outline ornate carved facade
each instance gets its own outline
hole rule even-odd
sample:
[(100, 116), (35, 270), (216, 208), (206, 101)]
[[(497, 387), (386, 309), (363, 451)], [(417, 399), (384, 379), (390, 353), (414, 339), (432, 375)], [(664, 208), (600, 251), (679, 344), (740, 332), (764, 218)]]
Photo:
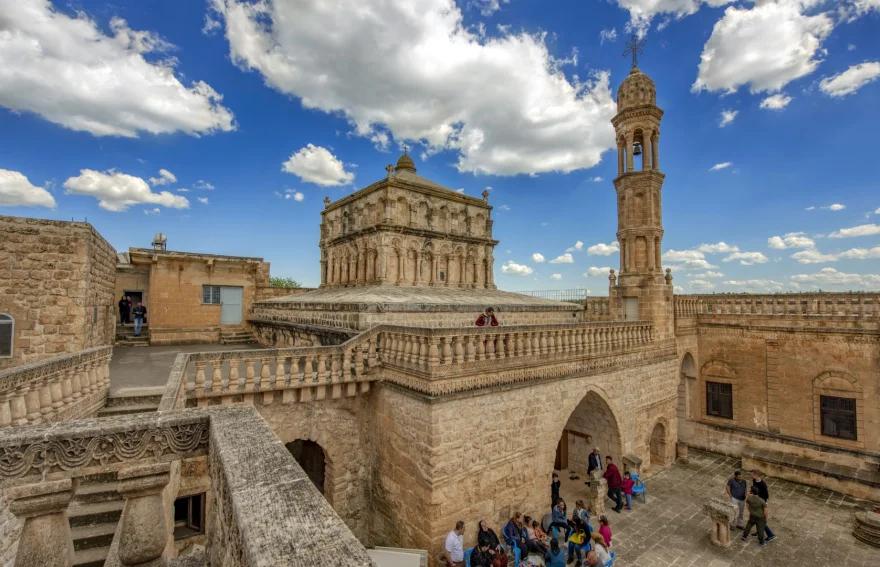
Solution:
[(341, 287), (370, 285), (435, 286), (471, 289), (495, 289), (493, 270), (493, 251), (498, 242), (492, 238), (491, 208), (488, 204), (488, 193), (481, 199), (470, 197), (439, 185), (417, 175), (412, 159), (405, 153), (398, 161), (396, 168), (389, 166), (386, 178), (331, 204), (328, 197), (322, 216), (320, 248), (321, 252), (321, 287)]

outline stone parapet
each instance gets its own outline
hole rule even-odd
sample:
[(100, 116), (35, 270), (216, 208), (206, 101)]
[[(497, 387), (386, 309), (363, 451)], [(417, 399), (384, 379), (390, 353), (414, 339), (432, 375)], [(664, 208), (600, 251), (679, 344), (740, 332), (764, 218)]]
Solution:
[(109, 364), (112, 354), (112, 346), (101, 346), (62, 356), (13, 368), (0, 372), (0, 428), (24, 425), (56, 422), (81, 417), (100, 408), (109, 386)]
[(795, 294), (734, 294), (676, 295), (674, 301), (676, 317), (715, 315), (820, 315), (826, 317), (860, 317), (880, 319), (880, 295), (875, 292), (863, 293), (817, 293)]

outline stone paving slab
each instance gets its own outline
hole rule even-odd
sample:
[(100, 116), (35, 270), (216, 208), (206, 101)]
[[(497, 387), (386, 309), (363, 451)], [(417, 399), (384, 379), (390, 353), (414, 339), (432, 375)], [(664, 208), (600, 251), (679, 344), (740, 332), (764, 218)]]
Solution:
[[(870, 567), (880, 567), (880, 550), (858, 541), (852, 536), (852, 512), (874, 508), (872, 503), (830, 491), (766, 477), (770, 493), (771, 513), (770, 527), (779, 538), (762, 549), (754, 537), (744, 544), (738, 539), (726, 550), (715, 547), (709, 541), (710, 519), (702, 510), (702, 504), (713, 497), (725, 497), (725, 482), (740, 465), (737, 459), (691, 449), (687, 466), (677, 463), (646, 481), (648, 504), (633, 501), (633, 511), (618, 514), (612, 511), (613, 501), (605, 500), (613, 536), (613, 549), (617, 557), (615, 566), (662, 567)], [(561, 494), (571, 511), (577, 499), (587, 499), (584, 471), (575, 471), (581, 478), (571, 482), (567, 471), (561, 471)], [(597, 518), (592, 517), (594, 528), (598, 527)]]

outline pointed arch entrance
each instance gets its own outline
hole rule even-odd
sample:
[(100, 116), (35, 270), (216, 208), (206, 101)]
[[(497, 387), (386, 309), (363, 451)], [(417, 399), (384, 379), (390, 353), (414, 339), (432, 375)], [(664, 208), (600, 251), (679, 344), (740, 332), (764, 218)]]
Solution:
[(566, 469), (576, 471), (580, 474), (586, 473), (589, 455), (594, 447), (598, 447), (603, 458), (610, 455), (618, 463), (623, 455), (621, 437), (617, 419), (609, 404), (598, 392), (590, 391), (581, 400), (571, 414), (562, 432), (557, 449), (556, 470)]
[(302, 468), (312, 482), (321, 493), (325, 495), (326, 463), (326, 458), (324, 450), (318, 443), (308, 440), (296, 440), (285, 445), (288, 450)]
[(692, 394), (696, 387), (697, 373), (695, 360), (690, 352), (686, 352), (682, 360), (680, 367), (680, 379), (678, 391), (678, 403), (677, 414), (678, 418), (684, 420), (693, 418), (693, 412), (691, 399)]
[(651, 470), (659, 470), (667, 465), (667, 452), (666, 427), (661, 421), (655, 424), (652, 432), (650, 442), (650, 464)]

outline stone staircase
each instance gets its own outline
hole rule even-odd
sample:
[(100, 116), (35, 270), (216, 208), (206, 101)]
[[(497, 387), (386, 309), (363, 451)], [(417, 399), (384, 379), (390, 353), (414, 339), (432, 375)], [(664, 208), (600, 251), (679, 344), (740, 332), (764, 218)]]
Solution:
[(104, 407), (98, 412), (97, 417), (106, 417), (130, 414), (153, 412), (157, 410), (164, 390), (164, 385), (154, 387), (132, 388), (122, 388), (112, 393), (107, 399)]
[(251, 331), (244, 327), (240, 326), (236, 326), (234, 327), (222, 327), (220, 333), (220, 343), (226, 345), (238, 345), (255, 343), (256, 341)]
[(104, 565), (124, 504), (124, 498), (119, 494), (117, 476), (115, 472), (90, 475), (82, 477), (68, 510), (68, 516), (74, 547), (74, 556), (73, 567), (100, 567)]
[(128, 346), (145, 347), (150, 345), (150, 337), (148, 325), (142, 327), (140, 336), (134, 336), (134, 325), (124, 325), (116, 324), (116, 346)]

